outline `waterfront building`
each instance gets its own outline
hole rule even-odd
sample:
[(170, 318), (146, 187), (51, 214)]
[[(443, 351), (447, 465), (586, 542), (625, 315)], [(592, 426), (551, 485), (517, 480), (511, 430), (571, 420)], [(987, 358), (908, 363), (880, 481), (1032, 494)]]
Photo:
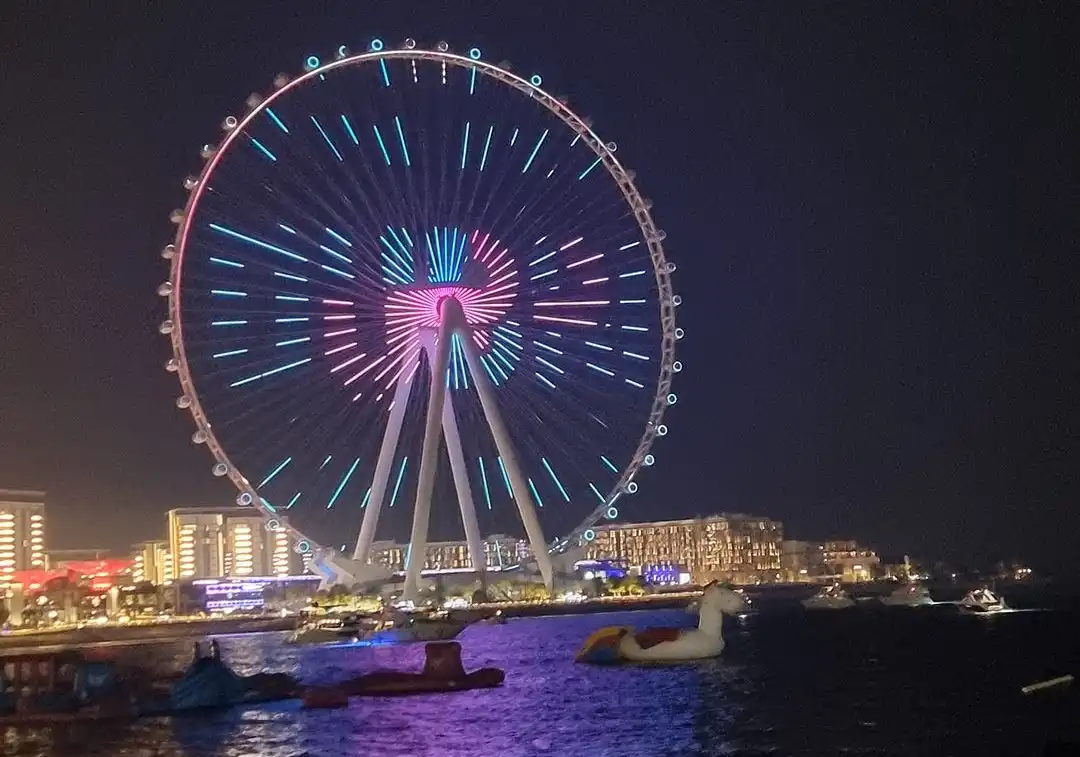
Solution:
[(780, 578), (782, 523), (766, 518), (742, 514), (719, 514), (690, 519), (638, 523), (606, 524), (593, 529), (595, 538), (585, 546), (586, 559), (607, 559), (624, 561), (638, 572), (646, 565), (671, 564), (681, 566), (698, 584), (713, 580), (724, 580), (739, 583), (755, 583), (776, 581)]
[(821, 543), (815, 542), (792, 540), (783, 540), (781, 547), (781, 569), (783, 580), (787, 582), (812, 582), (824, 573), (823, 552), (824, 548)]
[(171, 555), (168, 540), (151, 540), (136, 544), (133, 549), (132, 560), (132, 579), (135, 584), (148, 582), (158, 586), (169, 584), (173, 580)]
[(874, 551), (858, 544), (856, 540), (834, 540), (824, 542), (822, 546), (822, 561), (827, 575), (843, 582), (865, 582), (873, 579), (881, 561)]
[(172, 557), (173, 579), (201, 579), (228, 576), (281, 576), (290, 574), (299, 562), (291, 548), (286, 519), (279, 519), (282, 525), (273, 531), (268, 530), (266, 520), (250, 508), (178, 508), (168, 512), (169, 551)]
[(298, 563), (291, 548), (286, 517), (279, 518), (281, 524), (275, 530), (270, 530), (265, 519), (260, 515), (245, 511), (244, 516), (227, 515), (225, 519), (225, 575), (241, 577), (252, 576), (286, 576), (291, 574), (294, 563)]
[(28, 490), (0, 489), (0, 589), (7, 589), (16, 570), (44, 570), (47, 566), (45, 547), (45, 492)]
[[(426, 546), (426, 556), (424, 570), (446, 572), (470, 572), (474, 570), (465, 539), (447, 541), (429, 542)], [(529, 558), (528, 541), (505, 535), (499, 534), (486, 537), (483, 542), (487, 570), (497, 571), (506, 566), (519, 564)], [(390, 541), (373, 542), (371, 554), (372, 563), (385, 566), (395, 571), (405, 570), (408, 545)]]

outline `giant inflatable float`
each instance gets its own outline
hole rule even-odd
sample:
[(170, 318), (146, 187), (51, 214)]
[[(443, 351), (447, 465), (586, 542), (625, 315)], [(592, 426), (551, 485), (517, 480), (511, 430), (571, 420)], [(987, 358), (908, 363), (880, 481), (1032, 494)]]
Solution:
[(742, 596), (718, 583), (706, 585), (700, 602), (699, 623), (697, 629), (653, 628), (637, 631), (627, 627), (607, 627), (594, 632), (586, 641), (576, 661), (590, 664), (609, 665), (633, 662), (674, 662), (713, 658), (720, 655), (725, 645), (722, 633), (723, 615), (737, 615), (748, 607)]

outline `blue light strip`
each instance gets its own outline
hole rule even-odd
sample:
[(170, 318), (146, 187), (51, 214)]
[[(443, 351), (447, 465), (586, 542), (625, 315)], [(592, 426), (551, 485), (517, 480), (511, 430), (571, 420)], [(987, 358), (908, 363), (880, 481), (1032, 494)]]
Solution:
[(275, 163), (277, 160), (276, 156), (265, 146), (258, 140), (253, 137), (249, 137), (251, 143), (257, 148), (269, 159)]
[(339, 161), (343, 162), (343, 157), (334, 144), (315, 116), (310, 116), (312, 121)]
[(522, 170), (523, 174), (530, 168), (541, 146), (548, 136), (549, 131), (545, 130), (539, 139), (528, 160)]
[(391, 165), (391, 160), (380, 131), (377, 125), (373, 125), (373, 129), (387, 166)]
[(321, 268), (327, 271), (351, 280), (355, 280), (355, 276), (341, 270), (328, 266), (320, 264), (320, 268)]
[(347, 263), (353, 263), (352, 259), (324, 245), (320, 244), (319, 248), (324, 251), (341, 261)]
[(211, 257), (210, 260), (211, 262), (230, 267), (239, 268), (245, 268), (244, 264), (230, 260), (216, 257)]
[(337, 240), (342, 243), (348, 247), (353, 247), (352, 243), (349, 241), (339, 233), (332, 229), (328, 227), (324, 227), (326, 232)]
[(608, 376), (615, 376), (614, 372), (601, 367), (592, 363), (586, 363), (586, 366), (595, 371), (604, 374)]
[(278, 271), (274, 271), (273, 274), (274, 276), (285, 279), (302, 283), (308, 283), (309, 280), (306, 278)]
[(556, 389), (556, 386), (548, 379), (537, 371), (533, 374), (543, 383), (552, 389)]
[(477, 71), (474, 65), (471, 70), (469, 93), (471, 95), (474, 95), (476, 80)]
[(602, 158), (598, 158), (578, 176), (578, 180), (582, 180), (597, 166), (602, 162)]
[(266, 112), (270, 118), (278, 127), (282, 131), (287, 134), (290, 133), (288, 129), (285, 125), (272, 109), (268, 108), (267, 107)]
[(511, 499), (514, 499), (514, 495), (503, 461), (500, 455), (497, 459), (499, 467), (501, 471), (504, 482)]
[(399, 116), (395, 116), (395, 124), (406, 166), (410, 167), (411, 163), (407, 146)]
[(555, 483), (566, 502), (570, 502), (570, 499), (565, 489), (552, 468), (546, 459), (547, 458), (541, 458), (542, 464)]
[(329, 501), (326, 509), (330, 509), (335, 503), (359, 464), (361, 458), (356, 458), (351, 466), (345, 475), (332, 496)]
[(408, 458), (407, 456), (403, 458), (398, 474), (389, 507), (393, 507), (395, 505), (406, 468)]
[(233, 290), (227, 290), (213, 289), (209, 291), (215, 295), (221, 296), (236, 297), (247, 297), (247, 294), (245, 292)]
[(216, 359), (221, 358), (233, 356), (247, 353), (249, 350), (245, 348), (243, 349), (232, 350), (228, 351), (214, 354), (211, 356)]
[(478, 457), (479, 468), (481, 476), (485, 501), (488, 509), (492, 510), (492, 504), (486, 476), (485, 468), (482, 457)]
[(332, 455), (328, 455), (320, 466), (319, 470), (321, 471), (332, 459)]
[(538, 362), (552, 370), (564, 376), (565, 371), (552, 363), (543, 358), (539, 356), (534, 356), (534, 359)]
[(601, 459), (606, 466), (612, 471), (616, 473), (620, 472), (618, 468), (605, 456), (601, 455)]
[(371, 488), (369, 487), (365, 494), (361, 504), (361, 509), (365, 509), (370, 499), (371, 493)]
[(295, 253), (265, 242), (259, 240), (211, 222), (208, 227), (213, 230), (267, 250), (281, 254), (301, 262), (310, 262), (309, 260)]
[(355, 145), (359, 145), (359, 141), (355, 133), (351, 124), (347, 118), (343, 113), (341, 119), (346, 130)]
[(290, 464), (292, 457), (287, 458), (273, 470), (258, 484), (257, 489), (261, 488), (274, 478), (279, 472)]
[(510, 141), (509, 143), (512, 147), (515, 143), (519, 133), (519, 129), (515, 128), (515, 129), (511, 137)]
[(291, 345), (308, 342), (311, 340), (311, 337), (301, 337), (299, 338), (289, 339), (275, 343), (275, 347), (289, 346)]
[(380, 59), (380, 65), (383, 82), (385, 87), (390, 87), (390, 80), (387, 67), (384, 59)]
[(278, 225), (279, 228), (288, 233), (295, 235), (296, 231), (292, 228), (284, 224), (280, 223)]
[(287, 510), (292, 508), (299, 499), (302, 493), (302, 492), (298, 491), (292, 498), (286, 506), (285, 509)]
[(605, 502), (605, 498), (596, 487), (593, 483), (590, 482), (589, 485), (590, 488), (597, 497), (602, 503)]
[(305, 364), (311, 362), (311, 358), (305, 358), (305, 359), (293, 362), (249, 377), (230, 384), (230, 388), (234, 388), (288, 370)]
[(492, 124), (489, 128), (485, 142), (479, 170), (482, 172), (485, 167), (489, 149), (492, 139), (494, 126)]
[(464, 132), (460, 165), (460, 169), (464, 170), (466, 166), (470, 131), (470, 123), (466, 121)]
[(527, 481), (531, 493), (539, 508), (543, 508), (544, 506), (542, 499), (539, 494), (531, 478), (528, 478)]
[(211, 322), (211, 326), (229, 326), (244, 325), (248, 324), (248, 320), (223, 320), (219, 321), (215, 321)]
[(429, 274), (428, 278), (431, 283), (436, 283), (440, 281), (441, 272), (439, 270), (437, 249), (438, 233), (436, 228), (435, 236), (436, 242), (435, 246), (432, 245), (431, 237), (425, 231), (425, 240), (428, 248)]

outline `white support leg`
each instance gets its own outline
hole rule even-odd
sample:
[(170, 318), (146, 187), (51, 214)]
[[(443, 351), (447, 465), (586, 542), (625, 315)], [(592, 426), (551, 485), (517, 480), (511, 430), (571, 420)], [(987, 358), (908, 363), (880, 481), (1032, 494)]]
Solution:
[(468, 330), (461, 329), (465, 357), (482, 405), (487, 421), (508, 476), (529, 542), (545, 584), (549, 591), (553, 590), (553, 569), (551, 560), (527, 482), (519, 466), (513, 445), (500, 413), (496, 396), (487, 373), (482, 364), (476, 347)]
[(376, 465), (372, 487), (352, 558), (364, 565), (368, 562), (377, 527), (378, 519), (385, 499), (394, 459), (415, 373), (410, 366), (398, 380), (394, 395), (393, 402)]
[(446, 380), (452, 330), (448, 320), (444, 315), (438, 334), (438, 340), (433, 349), (428, 348), (429, 363), (432, 367), (429, 399), (413, 517), (412, 529), (410, 538), (403, 599), (416, 601), (419, 593), (420, 577), (426, 561), (426, 548), (431, 502), (442, 432), (443, 409), (446, 396)]
[(483, 581), (486, 573), (486, 555), (483, 549), (483, 542), (480, 531), (459, 432), (453, 407), (452, 395), (448, 393), (444, 403), (442, 422), (450, 462), (469, 552), (473, 568)]

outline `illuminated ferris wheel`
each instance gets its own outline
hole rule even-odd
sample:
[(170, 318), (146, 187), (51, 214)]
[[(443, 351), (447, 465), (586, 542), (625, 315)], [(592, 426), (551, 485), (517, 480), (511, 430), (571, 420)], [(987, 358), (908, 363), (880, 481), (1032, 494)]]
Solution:
[(421, 49), (412, 39), (392, 50), (375, 38), (361, 55), (341, 48), (331, 61), (308, 57), (303, 75), (276, 77), (273, 95), (249, 97), (245, 116), (225, 118), (222, 144), (203, 146), (204, 169), (184, 182), (190, 198), (173, 216), (179, 232), (162, 255), (171, 262), (170, 278), (158, 291), (169, 300), (169, 317), (159, 329), (170, 337), (182, 392), (176, 404), (195, 419), (194, 442), (207, 445), (214, 457), (213, 475), (229, 477), (239, 491), (237, 503), (260, 509), (270, 527), (295, 531), (297, 552), (314, 554), (314, 567), (339, 581), (367, 575), (380, 522), (410, 514), (405, 591), (415, 594), (424, 562), (433, 502), (456, 501), (473, 565), (485, 565), (481, 533), (507, 529), (508, 513), (522, 523), (541, 574), (552, 585), (552, 556), (594, 538), (594, 525), (618, 517), (618, 498), (637, 492), (639, 468), (652, 465), (651, 444), (668, 431), (661, 418), (677, 396), (670, 391), (679, 329), (661, 232), (610, 142), (606, 143), (563, 100), (548, 93), (539, 74), (523, 77), (483, 59), (480, 50)]

